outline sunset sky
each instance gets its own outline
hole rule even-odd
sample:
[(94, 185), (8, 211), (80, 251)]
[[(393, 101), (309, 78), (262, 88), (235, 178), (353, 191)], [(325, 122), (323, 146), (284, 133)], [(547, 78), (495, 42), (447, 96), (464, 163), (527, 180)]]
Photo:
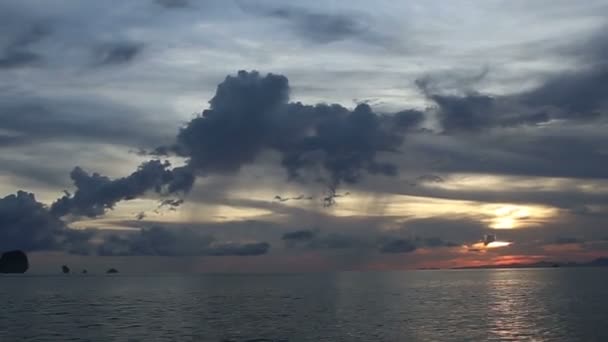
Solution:
[[(132, 272), (259, 272), (402, 269), (554, 261), (588, 261), (608, 254), (608, 46), (606, 1), (527, 0), (425, 1), (248, 1), (140, 0), (134, 1), (8, 0), (0, 4), (0, 250), (23, 249), (31, 253), (33, 271), (54, 272), (62, 263), (97, 270), (113, 265)], [(506, 246), (490, 249), (481, 242), (486, 234), (495, 234)]]

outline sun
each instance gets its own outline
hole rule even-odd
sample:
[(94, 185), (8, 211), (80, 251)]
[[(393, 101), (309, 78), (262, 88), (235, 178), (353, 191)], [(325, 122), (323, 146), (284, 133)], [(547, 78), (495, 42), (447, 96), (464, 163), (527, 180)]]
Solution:
[(516, 228), (517, 223), (516, 223), (515, 219), (514, 219), (510, 217), (497, 217), (499, 218), (494, 218), (492, 223), (489, 227), (496, 229), (512, 229)]
[(507, 205), (497, 208), (494, 212), (495, 217), (491, 219), (490, 227), (496, 229), (514, 229), (519, 227), (521, 221), (526, 219), (530, 217), (530, 213), (528, 208), (520, 206)]

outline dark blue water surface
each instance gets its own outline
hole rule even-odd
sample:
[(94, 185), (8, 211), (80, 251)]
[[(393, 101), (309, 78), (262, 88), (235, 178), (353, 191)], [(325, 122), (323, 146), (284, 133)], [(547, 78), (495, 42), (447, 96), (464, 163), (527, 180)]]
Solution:
[(387, 272), (274, 275), (172, 275), (138, 276), (121, 275), (55, 276), (0, 276), (0, 341), (444, 341), (608, 341), (608, 268), (476, 270)]

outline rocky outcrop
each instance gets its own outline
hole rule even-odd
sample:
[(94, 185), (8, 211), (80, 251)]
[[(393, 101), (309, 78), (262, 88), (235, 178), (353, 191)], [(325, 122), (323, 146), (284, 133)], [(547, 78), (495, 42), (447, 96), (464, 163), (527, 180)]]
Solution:
[(64, 274), (68, 274), (70, 273), (70, 269), (67, 265), (63, 265), (62, 267), (62, 271)]
[(28, 270), (29, 266), (29, 262), (26, 254), (22, 251), (18, 250), (14, 250), (3, 253), (0, 258), (0, 273), (24, 273)]
[(113, 268), (111, 268), (107, 270), (106, 273), (108, 274), (112, 274), (119, 273), (117, 269)]

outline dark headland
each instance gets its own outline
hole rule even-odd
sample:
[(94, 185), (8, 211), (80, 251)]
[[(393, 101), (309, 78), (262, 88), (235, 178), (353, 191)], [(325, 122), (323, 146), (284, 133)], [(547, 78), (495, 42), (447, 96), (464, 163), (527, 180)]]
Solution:
[(14, 250), (3, 253), (0, 258), (0, 273), (24, 273), (28, 270), (29, 266), (29, 262), (26, 254), (22, 251), (18, 250)]

